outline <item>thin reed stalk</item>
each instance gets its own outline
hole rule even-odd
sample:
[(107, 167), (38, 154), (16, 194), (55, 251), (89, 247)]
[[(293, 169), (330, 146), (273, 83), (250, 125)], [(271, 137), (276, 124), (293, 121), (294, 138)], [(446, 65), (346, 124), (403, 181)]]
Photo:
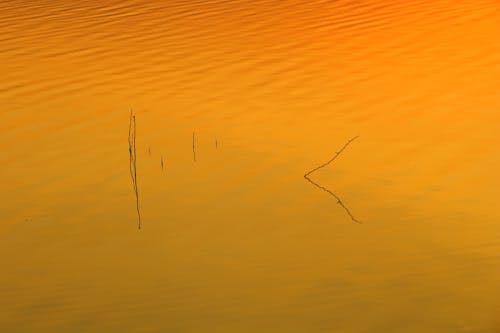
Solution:
[(130, 113), (128, 141), (129, 145), (129, 154), (130, 156), (129, 167), (132, 180), (134, 192), (136, 200), (136, 208), (138, 216), (138, 229), (141, 229), (142, 224), (141, 217), (139, 202), (138, 186), (137, 181), (137, 166), (136, 143), (136, 119), (131, 109)]
[(195, 142), (195, 133), (193, 130), (192, 139), (192, 145), (193, 157), (193, 161), (196, 162), (196, 157)]

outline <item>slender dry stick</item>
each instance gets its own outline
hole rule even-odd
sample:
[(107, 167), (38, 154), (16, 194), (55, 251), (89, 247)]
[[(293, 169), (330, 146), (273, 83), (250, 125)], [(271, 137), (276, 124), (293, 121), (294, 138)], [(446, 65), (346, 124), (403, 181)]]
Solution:
[(311, 179), (309, 177), (310, 174), (328, 165), (334, 161), (353, 141), (360, 136), (356, 136), (348, 141), (330, 160), (323, 164), (319, 166), (304, 174), (304, 178), (309, 182), (320, 189), (328, 193), (334, 197), (339, 205), (343, 208), (350, 217), (353, 222), (359, 223), (363, 223), (356, 219), (352, 214), (349, 209), (345, 206), (340, 198), (334, 193), (325, 187), (315, 182)]
[(139, 205), (138, 185), (137, 182), (137, 167), (136, 163), (137, 159), (136, 150), (136, 119), (134, 114), (133, 118), (134, 122), (134, 132), (133, 141), (134, 161), (134, 173), (135, 185), (136, 203), (136, 207), (138, 215), (139, 222), (138, 223), (138, 229), (141, 229), (141, 225), (142, 225), (141, 221), (141, 217)]
[(196, 162), (196, 158), (195, 143), (195, 133), (193, 130), (192, 139), (192, 144), (193, 158), (194, 162)]
[(133, 171), (133, 153), (132, 148), (133, 150), (132, 135), (132, 129), (133, 119), (132, 110), (130, 111), (129, 128), (128, 136), (129, 150), (129, 156), (130, 154), (129, 165), (130, 173), (132, 180), (134, 188), (134, 192), (135, 190), (135, 181)]
[(307, 176), (316, 171), (324, 167), (325, 167), (334, 161), (347, 147), (349, 145), (356, 139), (360, 136), (355, 136), (346, 143), (330, 160), (319, 166), (306, 173), (305, 176)]
[(130, 166), (130, 172), (133, 184), (134, 190), (134, 194), (136, 191), (136, 187), (137, 187), (135, 175), (135, 149), (134, 151), (135, 131), (134, 127), (135, 125), (135, 116), (133, 116), (132, 111), (131, 109), (130, 117), (129, 132), (129, 136), (128, 140), (129, 142)]
[(131, 109), (130, 117), (129, 130), (129, 135), (128, 139), (129, 145), (130, 165), (129, 165), (133, 186), (134, 192), (136, 199), (136, 208), (138, 216), (139, 223), (137, 228), (141, 229), (141, 216), (139, 206), (139, 200), (137, 180), (136, 147), (136, 125), (135, 114), (134, 116)]
[(162, 172), (164, 169), (164, 165), (163, 156), (161, 156), (161, 166)]
[(334, 197), (337, 201), (337, 202), (346, 212), (350, 217), (352, 221), (356, 222), (361, 224), (362, 222), (356, 219), (352, 214), (348, 208), (344, 205), (342, 201), (338, 196), (328, 189), (320, 185), (309, 178), (310, 177), (304, 176), (305, 179), (312, 184), (322, 190), (328, 193)]
[(218, 142), (216, 137), (215, 142), (215, 147), (217, 150), (218, 146)]

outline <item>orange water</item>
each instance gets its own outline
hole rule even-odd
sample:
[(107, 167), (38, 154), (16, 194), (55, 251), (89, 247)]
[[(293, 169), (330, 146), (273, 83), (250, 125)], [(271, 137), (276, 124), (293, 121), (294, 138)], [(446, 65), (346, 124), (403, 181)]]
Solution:
[[(0, 195), (0, 332), (498, 332), (500, 328), (500, 213), (496, 206), (500, 191), (500, 94), (500, 4), (496, 1), (415, 1), (179, 1), (4, 1), (0, 1), (0, 126), (2, 191)], [(129, 163), (127, 136), (131, 107), (137, 119), (137, 177), (143, 228), (139, 231)], [(305, 172), (329, 160), (349, 139), (360, 135), (333, 163), (311, 175), (312, 180), (335, 193), (362, 224), (354, 224), (335, 198), (303, 179)], [(194, 131), (197, 160), (193, 162), (192, 139)]]

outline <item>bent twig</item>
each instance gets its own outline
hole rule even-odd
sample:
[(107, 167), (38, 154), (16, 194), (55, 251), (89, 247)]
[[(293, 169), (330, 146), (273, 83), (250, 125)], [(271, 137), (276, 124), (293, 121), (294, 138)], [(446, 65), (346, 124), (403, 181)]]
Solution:
[(315, 182), (311, 179), (309, 177), (312, 173), (320, 169), (325, 167), (334, 161), (352, 142), (360, 136), (356, 136), (348, 141), (330, 160), (324, 163), (304, 174), (304, 178), (309, 182), (318, 188), (328, 193), (334, 197), (339, 205), (344, 209), (351, 219), (353, 221), (357, 223), (363, 223), (355, 218), (350, 211), (344, 204), (340, 198), (337, 195), (327, 188)]

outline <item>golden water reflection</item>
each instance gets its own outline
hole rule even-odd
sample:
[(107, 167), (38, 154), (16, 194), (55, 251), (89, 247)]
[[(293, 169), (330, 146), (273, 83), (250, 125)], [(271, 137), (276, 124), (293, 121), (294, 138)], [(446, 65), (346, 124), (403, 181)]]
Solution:
[[(0, 130), (2, 176), (0, 250), (3, 254), (0, 287), (0, 332), (437, 332), (494, 332), (500, 330), (498, 292), (500, 284), (498, 209), (500, 139), (498, 86), (500, 75), (499, 4), (493, 1), (380, 1), (376, 2), (324, 1), (184, 1), (24, 2), (9, 0), (0, 2), (1, 115)], [(127, 134), (131, 107), (137, 118), (137, 180), (143, 229), (137, 230), (136, 200), (130, 176)], [(362, 224), (354, 223), (333, 197), (311, 185), (302, 175), (331, 158), (346, 141), (359, 134), (359, 138), (331, 164), (315, 173), (313, 180), (336, 194)]]

